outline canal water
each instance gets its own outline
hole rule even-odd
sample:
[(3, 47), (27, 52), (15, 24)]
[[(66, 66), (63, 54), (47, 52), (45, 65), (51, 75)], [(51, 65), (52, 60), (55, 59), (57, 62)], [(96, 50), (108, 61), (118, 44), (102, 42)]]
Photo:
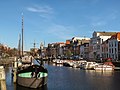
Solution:
[(48, 81), (47, 85), (41, 88), (37, 89), (32, 89), (19, 86), (15, 84), (13, 84), (11, 76), (11, 69), (10, 67), (6, 67), (6, 78), (7, 90), (119, 90), (120, 88), (120, 71), (108, 72), (96, 72), (93, 70), (84, 70), (77, 68), (64, 67), (64, 66), (49, 64), (45, 64), (45, 66), (48, 70)]

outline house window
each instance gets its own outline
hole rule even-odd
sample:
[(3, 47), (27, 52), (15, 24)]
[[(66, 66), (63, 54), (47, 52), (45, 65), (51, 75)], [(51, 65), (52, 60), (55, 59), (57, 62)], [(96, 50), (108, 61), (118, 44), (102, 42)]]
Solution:
[(111, 43), (109, 43), (109, 47), (111, 47)]
[(112, 49), (112, 54), (113, 52), (113, 47)]
[(117, 49), (115, 47), (115, 53), (117, 53)]
[(110, 54), (111, 53), (111, 49), (109, 49)]
[(116, 46), (116, 41), (115, 43), (115, 48)]

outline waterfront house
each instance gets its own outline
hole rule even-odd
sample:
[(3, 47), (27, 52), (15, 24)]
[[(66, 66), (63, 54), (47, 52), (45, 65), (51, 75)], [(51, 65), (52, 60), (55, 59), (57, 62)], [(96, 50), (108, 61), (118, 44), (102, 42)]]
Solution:
[(81, 37), (73, 37), (71, 42), (72, 48), (73, 56), (80, 56), (81, 57), (82, 56), (81, 49), (80, 50), (81, 45), (83, 45), (85, 43), (89, 43), (90, 39), (91, 38)]
[(89, 43), (85, 43), (81, 45), (80, 46), (80, 56), (85, 59), (89, 59)]
[(110, 39), (108, 39), (101, 44), (102, 53), (101, 51), (102, 56), (101, 59), (102, 61), (106, 59), (107, 58), (109, 58), (108, 51), (108, 40)]
[(115, 32), (108, 32), (102, 31), (104, 32), (98, 32), (94, 31), (92, 37), (90, 41), (90, 47), (92, 48), (89, 53), (89, 57), (90, 59), (94, 59), (97, 60), (95, 59), (99, 60), (100, 60), (100, 59), (102, 56), (102, 51), (101, 44), (113, 35), (117, 33)]
[(113, 58), (111, 59), (117, 61), (119, 60), (120, 62), (120, 32), (116, 33), (116, 34), (111, 36), (111, 37), (108, 41), (108, 48), (109, 46), (108, 52), (109, 58)]
[(48, 44), (48, 48), (46, 49), (47, 51), (47, 56), (51, 57), (56, 58), (59, 56), (62, 56), (63, 54), (63, 46), (65, 46), (65, 43), (63, 42), (55, 42), (57, 43)]

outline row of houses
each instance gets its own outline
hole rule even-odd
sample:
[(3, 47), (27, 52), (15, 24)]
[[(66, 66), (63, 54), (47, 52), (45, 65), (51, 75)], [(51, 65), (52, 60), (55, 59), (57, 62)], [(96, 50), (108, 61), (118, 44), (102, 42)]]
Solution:
[(89, 58), (96, 59), (101, 59), (112, 58), (112, 60), (116, 60), (116, 61), (120, 60), (120, 32), (93, 32), (93, 34), (89, 44)]
[(59, 42), (48, 44), (48, 46), (46, 50), (46, 55), (49, 57), (60, 57), (58, 56), (66, 58), (75, 57), (81, 57), (85, 59), (96, 60), (102, 60), (108, 58), (112, 58), (112, 60), (116, 60), (116, 61), (120, 60), (120, 32), (104, 32), (106, 31), (102, 32), (94, 31), (92, 35), (92, 38), (80, 37), (73, 37), (72, 39), (66, 40), (65, 44), (64, 42)]

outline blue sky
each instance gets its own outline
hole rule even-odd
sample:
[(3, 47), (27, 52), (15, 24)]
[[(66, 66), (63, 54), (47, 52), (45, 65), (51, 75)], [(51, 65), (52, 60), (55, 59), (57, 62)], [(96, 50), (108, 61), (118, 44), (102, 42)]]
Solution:
[(46, 47), (48, 43), (59, 42), (64, 42), (68, 39), (70, 39), (75, 36), (80, 37), (86, 36), (87, 37), (91, 38), (94, 31), (109, 31), (116, 32), (120, 31), (120, 0), (0, 0), (0, 43), (6, 44), (11, 47), (18, 47), (18, 42), (20, 32), (21, 34), (22, 11), (24, 14), (24, 50), (29, 50), (29, 48), (33, 47), (33, 45), (34, 39), (37, 44), (36, 47), (39, 47), (40, 43), (45, 41)]

